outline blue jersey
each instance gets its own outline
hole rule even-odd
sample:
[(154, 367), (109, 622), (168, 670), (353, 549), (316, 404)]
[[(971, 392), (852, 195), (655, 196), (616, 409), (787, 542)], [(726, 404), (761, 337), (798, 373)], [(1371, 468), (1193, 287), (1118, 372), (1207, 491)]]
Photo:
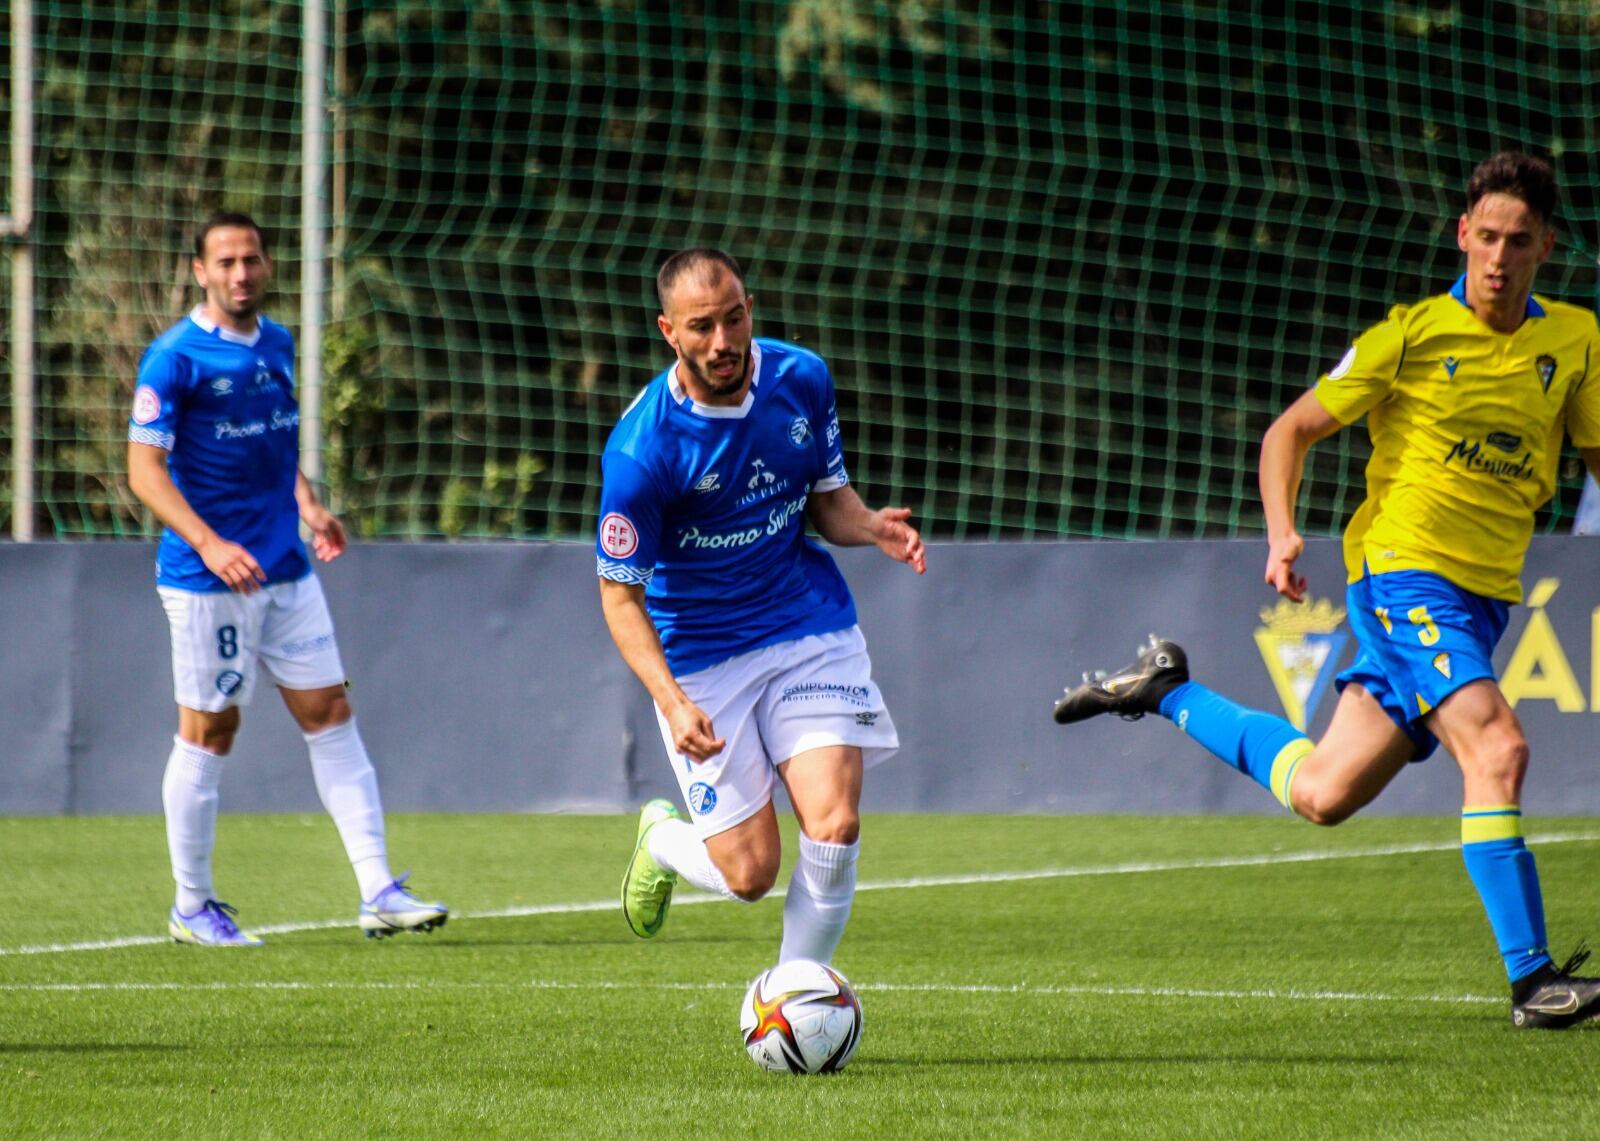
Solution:
[[(128, 439), (167, 450), (169, 475), (190, 506), (218, 535), (247, 549), (267, 574), (269, 583), (292, 581), (309, 574), (310, 566), (299, 532), (299, 510), (294, 494), (298, 470), (298, 409), (293, 393), (294, 341), (286, 329), (261, 316), (255, 334), (248, 337), (214, 325), (200, 307), (155, 340), (141, 359)], [(169, 528), (165, 530), (158, 550), (157, 584), (202, 592), (228, 590), (190, 546)]]
[(833, 559), (805, 534), (805, 508), (810, 492), (837, 490), (848, 483), (831, 376), (820, 356), (776, 340), (756, 339), (751, 344), (751, 386), (740, 408), (698, 405), (678, 386), (674, 365), (652, 380), (620, 420), (604, 448), (600, 525), (597, 536), (598, 574), (621, 583), (645, 585), (646, 604), (673, 672), (681, 676), (766, 645), (854, 626), (855, 605)]

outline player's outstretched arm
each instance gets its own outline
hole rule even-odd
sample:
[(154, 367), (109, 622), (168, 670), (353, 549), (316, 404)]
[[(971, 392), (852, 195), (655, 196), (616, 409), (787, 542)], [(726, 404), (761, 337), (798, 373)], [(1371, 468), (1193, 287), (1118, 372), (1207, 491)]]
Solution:
[(667, 720), (677, 749), (695, 761), (703, 761), (721, 752), (726, 742), (716, 736), (711, 720), (683, 691), (672, 674), (653, 623), (645, 607), (643, 586), (621, 583), (601, 577), (599, 581), (603, 614), (609, 631), (625, 662), (645, 687)]
[(1259, 468), (1259, 485), (1268, 534), (1269, 551), (1264, 580), (1282, 595), (1296, 602), (1304, 601), (1307, 580), (1294, 572), (1294, 564), (1303, 552), (1304, 542), (1295, 524), (1295, 511), (1307, 453), (1313, 444), (1336, 433), (1343, 425), (1323, 406), (1313, 390), (1306, 392), (1272, 423), (1262, 441)]
[(868, 508), (850, 485), (830, 491), (812, 493), (807, 506), (807, 517), (813, 527), (828, 542), (838, 546), (876, 545), (885, 555), (912, 567), (919, 575), (926, 572), (926, 551), (919, 532), (910, 525), (911, 510), (903, 507)]
[(319, 559), (325, 562), (333, 560), (345, 551), (347, 544), (347, 533), (341, 521), (321, 503), (307, 477), (297, 469), (295, 495), (301, 519), (311, 532), (314, 552)]
[(159, 447), (130, 441), (128, 448), (129, 485), (134, 494), (146, 505), (161, 523), (168, 527), (193, 548), (208, 568), (232, 590), (251, 594), (266, 581), (266, 574), (252, 554), (245, 548), (222, 538), (196, 513), (172, 481), (167, 466), (167, 452)]

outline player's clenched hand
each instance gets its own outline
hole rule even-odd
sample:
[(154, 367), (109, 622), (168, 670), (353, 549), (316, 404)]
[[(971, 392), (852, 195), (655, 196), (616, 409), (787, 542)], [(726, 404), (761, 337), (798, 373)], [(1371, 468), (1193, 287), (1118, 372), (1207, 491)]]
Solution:
[(341, 521), (321, 505), (302, 512), (302, 519), (311, 531), (313, 550), (317, 557), (324, 562), (331, 561), (344, 552), (348, 543), (346, 531)]
[(918, 531), (908, 523), (912, 513), (909, 508), (884, 507), (877, 511), (876, 544), (887, 556), (910, 566), (920, 575), (926, 572), (926, 556), (924, 544)]
[(691, 702), (685, 702), (668, 710), (666, 715), (676, 749), (695, 762), (704, 761), (721, 752), (726, 743), (723, 739), (716, 737), (711, 720), (699, 707)]
[(206, 544), (199, 552), (206, 566), (233, 591), (245, 594), (254, 593), (266, 580), (266, 573), (245, 547), (220, 538)]
[(1294, 564), (1304, 551), (1304, 541), (1298, 533), (1292, 533), (1270, 541), (1264, 580), (1282, 595), (1297, 603), (1304, 601), (1307, 580), (1294, 572)]

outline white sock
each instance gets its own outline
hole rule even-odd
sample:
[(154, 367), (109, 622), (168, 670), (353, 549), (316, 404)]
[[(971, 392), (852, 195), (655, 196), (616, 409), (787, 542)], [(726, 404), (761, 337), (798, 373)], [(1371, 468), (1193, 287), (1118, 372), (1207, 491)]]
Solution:
[(319, 796), (338, 829), (348, 857), (357, 876), (363, 900), (372, 900), (393, 880), (387, 861), (384, 820), (375, 772), (353, 719), (316, 733), (304, 734)]
[(169, 756), (162, 783), (162, 794), (170, 859), (176, 887), (176, 904), (180, 913), (187, 916), (197, 913), (209, 899), (215, 898), (211, 862), (215, 839), (222, 757), (174, 735), (174, 746)]
[(800, 858), (791, 878), (785, 897), (783, 932), (779, 963), (801, 958), (830, 963), (840, 941), (851, 911), (855, 889), (859, 840), (849, 845), (814, 841), (802, 834), (799, 839)]
[(649, 853), (656, 863), (705, 891), (738, 902), (745, 902), (730, 890), (722, 874), (713, 861), (705, 844), (694, 827), (686, 821), (671, 819), (662, 821), (651, 829), (648, 838)]

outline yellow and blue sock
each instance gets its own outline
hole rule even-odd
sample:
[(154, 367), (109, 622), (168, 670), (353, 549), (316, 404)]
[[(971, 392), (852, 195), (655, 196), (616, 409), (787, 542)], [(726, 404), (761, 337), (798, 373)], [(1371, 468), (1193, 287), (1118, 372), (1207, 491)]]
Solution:
[(1227, 764), (1250, 777), (1274, 795), (1284, 806), (1292, 809), (1291, 792), (1295, 773), (1313, 746), (1309, 738), (1285, 719), (1241, 705), (1193, 681), (1176, 686), (1161, 702), (1159, 712)]
[(1547, 951), (1543, 904), (1534, 857), (1524, 843), (1519, 805), (1464, 806), (1461, 815), (1462, 853), (1466, 868), (1483, 902), (1510, 980), (1515, 982), (1552, 961)]

